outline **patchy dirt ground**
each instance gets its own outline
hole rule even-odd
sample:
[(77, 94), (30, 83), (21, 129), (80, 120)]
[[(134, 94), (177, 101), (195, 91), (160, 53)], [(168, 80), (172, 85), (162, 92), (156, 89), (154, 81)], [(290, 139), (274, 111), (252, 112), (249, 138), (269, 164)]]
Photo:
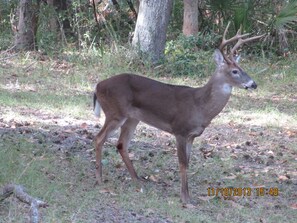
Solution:
[[(17, 141), (20, 136), (25, 138), (33, 143), (43, 145), (55, 153), (58, 159), (62, 162), (67, 162), (67, 158), (77, 156), (88, 161), (91, 165), (87, 168), (93, 167), (94, 156), (93, 147), (93, 138), (96, 133), (98, 133), (100, 126), (93, 121), (86, 121), (75, 119), (68, 120), (63, 117), (53, 116), (49, 114), (43, 113), (37, 110), (29, 109), (23, 109), (21, 114), (30, 117), (28, 121), (24, 120), (21, 121), (11, 120), (7, 122), (1, 118), (0, 121), (0, 131), (1, 139), (15, 139)], [(134, 212), (126, 210), (119, 206), (118, 206), (117, 202), (111, 195), (107, 202), (99, 198), (95, 199), (88, 212), (84, 214), (84, 222), (172, 222), (172, 221), (152, 212), (148, 214)], [(15, 198), (11, 198), (13, 203), (23, 212), (25, 217), (29, 208), (22, 204)], [(107, 189), (101, 189), (99, 193), (106, 194), (112, 194), (111, 190)], [(2, 204), (0, 207), (2, 214), (6, 215), (5, 204)], [(94, 181), (94, 170), (88, 169), (92, 174), (87, 175)], [(111, 144), (114, 138), (111, 138), (107, 144)], [(72, 171), (68, 168), (70, 176)], [(48, 177), (55, 179), (54, 175)], [(40, 151), (35, 151), (37, 156)]]
[[(127, 170), (114, 146), (117, 139), (117, 134), (109, 139), (104, 146), (103, 161), (103, 170), (104, 184), (94, 188), (95, 178), (93, 138), (101, 126), (91, 113), (90, 84), (96, 83), (99, 67), (69, 64), (64, 61), (34, 60), (28, 56), (25, 61), (20, 58), (0, 64), (1, 81), (0, 86), (0, 186), (12, 182), (23, 184), (31, 194), (48, 202), (50, 207), (41, 210), (42, 222), (215, 222), (295, 222), (297, 218), (297, 140), (296, 117), (296, 78), (285, 80), (285, 73), (295, 73), (294, 62), (285, 61), (285, 66), (275, 64), (269, 67), (260, 62), (249, 67), (258, 67), (269, 74), (260, 76), (259, 90), (253, 94), (235, 92), (225, 109), (194, 143), (189, 170), (189, 185), (194, 205), (185, 207), (179, 201), (180, 183), (175, 141), (171, 135), (145, 125), (139, 125), (130, 147), (129, 154), (139, 175), (146, 182), (141, 185), (132, 182)], [(0, 203), (0, 222), (28, 222), (28, 206), (11, 197)], [(193, 85), (193, 81), (189, 79), (181, 84)], [(174, 83), (181, 81), (166, 79), (162, 81)], [(239, 195), (239, 190), (247, 193), (250, 189), (250, 194)], [(67, 64), (59, 70), (56, 64)]]
[[(297, 131), (293, 129), (285, 129), (239, 124), (231, 121), (227, 125), (213, 123), (197, 141), (194, 146), (189, 173), (190, 188), (193, 198), (199, 205), (192, 209), (208, 209), (204, 204), (218, 198), (226, 203), (232, 208), (247, 208), (252, 209), (261, 207), (270, 210), (296, 209), (297, 187), (296, 156), (296, 139)], [(1, 140), (7, 139), (16, 140), (20, 137), (24, 137), (32, 143), (38, 144), (53, 152), (62, 164), (60, 165), (68, 169), (70, 178), (77, 173), (69, 168), (67, 160), (77, 156), (90, 164), (85, 167), (86, 172), (84, 177), (89, 179), (85, 182), (81, 182), (87, 190), (93, 190), (90, 185), (94, 179), (94, 163), (93, 138), (100, 128), (95, 120), (85, 120), (62, 117), (32, 109), (22, 109), (21, 114), (29, 119), (20, 121), (16, 119), (7, 120), (0, 118), (0, 124)], [(141, 124), (137, 129), (135, 137), (131, 144), (130, 156), (135, 164), (140, 176), (147, 180), (147, 184), (153, 184), (153, 190), (158, 190), (157, 195), (164, 199), (168, 196), (178, 197), (179, 183), (176, 152), (174, 138), (168, 134)], [(110, 184), (118, 183), (130, 185), (129, 176), (115, 149), (111, 147), (116, 143), (116, 136), (112, 136), (106, 144), (104, 153), (105, 157), (103, 161), (105, 178), (108, 186), (99, 188), (101, 194), (106, 199), (94, 198), (89, 203), (89, 210), (85, 213), (80, 213), (78, 219), (88, 222), (174, 222), (172, 216), (156, 212), (152, 209), (133, 210), (133, 206), (123, 208), (122, 203), (116, 198), (118, 193), (125, 193), (125, 191), (117, 191), (117, 187), (111, 188)], [(253, 195), (249, 197), (223, 195), (223, 192), (218, 192), (217, 196), (213, 196), (217, 189), (228, 187), (233, 188), (240, 187), (252, 188)], [(225, 217), (224, 212), (216, 213), (210, 218), (216, 220)], [(256, 194), (261, 192), (259, 188), (265, 188), (265, 195)], [(44, 172), (51, 178), (55, 179), (55, 174)], [(2, 214), (7, 214), (2, 203)], [(215, 192), (210, 192), (208, 188), (213, 188)], [(276, 187), (278, 194), (274, 196)], [(37, 156), (40, 151), (35, 150)], [(265, 222), (264, 215), (261, 221)], [(134, 193), (139, 193), (137, 188)], [(15, 199), (13, 203), (18, 203)]]

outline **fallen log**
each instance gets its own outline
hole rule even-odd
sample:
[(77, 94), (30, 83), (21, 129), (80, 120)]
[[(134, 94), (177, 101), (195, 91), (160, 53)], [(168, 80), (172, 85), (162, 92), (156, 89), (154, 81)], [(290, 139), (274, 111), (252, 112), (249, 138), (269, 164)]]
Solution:
[(39, 207), (43, 207), (44, 208), (48, 206), (49, 205), (45, 202), (33, 197), (28, 194), (23, 186), (14, 184), (7, 184), (2, 188), (2, 192), (0, 192), (0, 202), (1, 202), (7, 198), (12, 195), (15, 195), (16, 198), (22, 202), (26, 203), (26, 204), (30, 205), (30, 222), (33, 223), (38, 223), (39, 221), (39, 214), (38, 209)]

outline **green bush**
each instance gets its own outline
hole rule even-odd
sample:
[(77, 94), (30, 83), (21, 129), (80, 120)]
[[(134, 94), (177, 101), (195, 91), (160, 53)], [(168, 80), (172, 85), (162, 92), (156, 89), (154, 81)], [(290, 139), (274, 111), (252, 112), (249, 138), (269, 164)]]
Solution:
[(13, 12), (16, 8), (17, 1), (0, 1), (0, 50), (5, 50), (12, 46), (13, 40), (13, 36), (12, 25), (14, 25), (10, 23), (15, 19), (12, 18), (13, 16), (11, 12)]
[(166, 72), (176, 76), (181, 75), (186, 75), (202, 77), (210, 75), (213, 70), (213, 66), (212, 59), (213, 50), (217, 47), (221, 36), (214, 34), (206, 34), (200, 33), (196, 36), (185, 37), (184, 35), (180, 35), (176, 40), (172, 40), (167, 43), (165, 51), (166, 59)]

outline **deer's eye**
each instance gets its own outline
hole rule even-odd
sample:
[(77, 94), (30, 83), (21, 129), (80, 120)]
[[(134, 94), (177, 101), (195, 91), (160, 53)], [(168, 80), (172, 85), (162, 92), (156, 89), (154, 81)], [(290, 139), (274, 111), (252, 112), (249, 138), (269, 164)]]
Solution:
[(239, 71), (238, 73), (238, 70), (232, 70), (232, 74), (238, 75)]

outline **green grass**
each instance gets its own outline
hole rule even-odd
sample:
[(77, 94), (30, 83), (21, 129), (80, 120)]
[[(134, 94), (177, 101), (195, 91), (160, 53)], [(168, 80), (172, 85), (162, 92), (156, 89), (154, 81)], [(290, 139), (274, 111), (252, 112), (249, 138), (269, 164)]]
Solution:
[[(72, 196), (83, 190), (89, 190), (85, 184), (80, 184), (82, 181), (91, 183), (92, 178), (86, 175), (86, 169), (91, 163), (76, 157), (63, 157), (63, 154), (58, 155), (43, 144), (37, 144), (34, 140), (19, 136), (15, 142), (15, 136), (11, 133), (6, 133), (1, 136), (0, 153), (1, 157), (5, 157), (5, 159), (1, 159), (0, 166), (1, 170), (0, 179), (1, 184), (10, 183), (25, 185), (30, 195), (46, 201), (50, 206), (48, 215), (44, 218), (44, 222), (65, 222), (70, 220), (69, 218), (73, 213), (79, 203), (81, 208), (85, 211), (84, 203), (89, 202), (81, 197), (81, 193), (79, 196)], [(12, 206), (17, 202), (11, 201), (11, 206), (10, 211), (13, 215), (3, 216), (1, 222), (22, 222), (27, 213), (20, 213)], [(83, 195), (94, 197), (94, 191), (90, 191)], [(7, 205), (9, 201), (2, 204)]]
[[(296, 134), (297, 130), (296, 101), (296, 67), (294, 63), (296, 56), (274, 63), (261, 59), (257, 61), (244, 61), (243, 66), (258, 82), (258, 90), (251, 92), (234, 89), (233, 96), (223, 111), (194, 143), (189, 172), (189, 185), (193, 200), (197, 203), (196, 207), (183, 208), (179, 200), (180, 187), (177, 156), (173, 137), (144, 125), (139, 126), (132, 142), (130, 152), (133, 156), (133, 161), (139, 176), (152, 179), (142, 185), (133, 183), (119, 155), (113, 145), (117, 135), (113, 136), (104, 148), (103, 167), (104, 184), (94, 188), (94, 156), (92, 138), (100, 129), (96, 126), (98, 122), (92, 115), (92, 92), (97, 81), (105, 78), (116, 72), (127, 71), (135, 66), (120, 60), (117, 54), (112, 62), (112, 54), (96, 59), (90, 55), (63, 55), (64, 60), (53, 58), (40, 59), (39, 54), (25, 54), (10, 59), (0, 64), (0, 170), (0, 187), (8, 183), (20, 184), (27, 188), (29, 194), (47, 202), (50, 206), (45, 209), (40, 209), (42, 222), (119, 222), (125, 219), (130, 222), (295, 222), (297, 215), (292, 206), (296, 203)], [(28, 222), (29, 206), (11, 197), (0, 203), (0, 222)], [(135, 70), (168, 83), (196, 86), (201, 86), (207, 79), (175, 77), (160, 73), (145, 65)], [(208, 187), (219, 188), (244, 188), (249, 187), (253, 188), (253, 196), (239, 197), (208, 197), (207, 192)], [(278, 188), (280, 192), (276, 197), (267, 195), (260, 197), (255, 194), (256, 187)], [(202, 148), (210, 152), (203, 153)], [(132, 56), (128, 60), (134, 61)]]
[[(34, 92), (23, 92), (19, 91), (12, 93), (4, 90), (0, 90), (0, 94), (1, 94), (0, 98), (3, 103), (4, 104), (0, 103), (1, 104), (7, 107), (23, 107), (32, 109), (36, 109), (48, 112), (54, 113), (67, 114), (71, 116), (81, 117), (86, 116), (84, 110), (89, 110), (92, 105), (90, 99), (92, 93), (80, 95), (61, 95), (53, 93), (48, 93), (42, 92), (38, 93)], [(16, 110), (14, 113), (22, 112), (22, 110)]]

